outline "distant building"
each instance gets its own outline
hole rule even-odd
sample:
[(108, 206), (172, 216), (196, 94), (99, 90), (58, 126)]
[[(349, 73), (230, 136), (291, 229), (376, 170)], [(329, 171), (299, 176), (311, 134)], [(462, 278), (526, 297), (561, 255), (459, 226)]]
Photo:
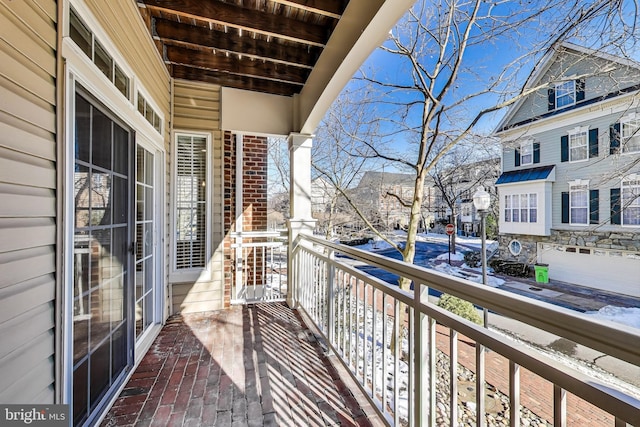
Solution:
[[(367, 171), (362, 177), (358, 185), (352, 194), (359, 207), (369, 212), (371, 217), (381, 225), (388, 230), (397, 229), (405, 229), (408, 225), (415, 184), (415, 175), (409, 174)], [(429, 181), (425, 183), (425, 194), (423, 202), (422, 217), (420, 229), (425, 231), (434, 220), (434, 214), (435, 194), (432, 183)]]
[(554, 49), (543, 59), (524, 89), (540, 87), (512, 107), (499, 125), (496, 134), (502, 140), (502, 173), (496, 183), (500, 199), (500, 254), (502, 258), (529, 263), (548, 263), (550, 278), (640, 297), (640, 134), (640, 95), (640, 64), (566, 43)]

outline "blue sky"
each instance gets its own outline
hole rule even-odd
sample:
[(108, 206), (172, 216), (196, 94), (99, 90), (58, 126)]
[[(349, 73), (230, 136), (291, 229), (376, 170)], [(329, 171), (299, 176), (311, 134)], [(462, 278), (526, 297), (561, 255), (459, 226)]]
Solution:
[[(541, 46), (547, 46), (553, 35), (552, 27), (547, 28), (543, 25), (550, 22), (556, 25), (563, 23), (554, 21), (576, 12), (575, 8), (570, 9), (567, 2), (558, 2), (560, 10), (547, 11), (532, 19), (516, 33), (512, 31), (505, 31), (478, 45), (468, 47), (465, 62), (468, 68), (457, 80), (454, 91), (445, 99), (445, 104), (485, 88), (489, 82), (495, 82), (499, 73), (511, 63), (512, 67), (500, 88), (508, 88), (511, 94), (516, 93), (524, 84), (533, 67), (541, 58), (544, 51), (538, 50)], [(369, 58), (361, 68), (368, 75), (375, 74), (377, 80), (398, 83), (411, 82), (410, 68), (396, 56), (378, 49)], [(467, 103), (450, 117), (452, 128), (474, 116), (484, 107), (495, 105), (505, 94), (486, 94)], [(607, 30), (603, 32), (603, 28), (608, 28), (601, 22), (596, 22), (580, 31), (577, 38), (569, 39), (574, 43), (592, 47), (598, 46), (604, 41), (599, 36), (603, 33), (608, 37), (616, 32)], [(530, 12), (519, 8), (528, 3), (532, 8), (551, 3), (530, 1), (525, 3), (521, 2), (492, 3), (497, 5), (493, 16), (513, 14), (510, 23)], [(507, 110), (487, 115), (479, 124), (476, 129), (480, 134), (490, 134)], [(424, 48), (419, 61), (428, 68), (432, 64), (437, 45), (427, 38), (417, 49)], [(408, 103), (417, 98), (408, 92), (395, 91), (384, 94), (387, 99), (400, 103), (404, 102)], [(471, 37), (478, 37), (495, 22), (488, 20), (483, 20), (478, 27), (473, 28)], [(376, 109), (380, 117), (393, 117), (395, 113), (389, 105), (377, 104)], [(628, 22), (632, 19), (636, 12), (632, 1), (627, 1), (623, 10), (624, 19)], [(347, 90), (352, 90), (362, 84), (356, 80), (347, 86)], [(405, 142), (396, 134), (393, 138), (394, 145)], [(580, 6), (587, 6), (593, 2), (581, 1)], [(499, 25), (492, 30), (502, 31), (504, 26)], [(483, 3), (484, 13), (488, 3)], [(390, 129), (391, 125), (386, 123), (385, 128)], [(629, 49), (635, 54), (638, 49)], [(398, 29), (394, 29), (394, 33), (398, 35)], [(512, 61), (517, 61), (514, 67)], [(536, 54), (529, 54), (535, 50)]]

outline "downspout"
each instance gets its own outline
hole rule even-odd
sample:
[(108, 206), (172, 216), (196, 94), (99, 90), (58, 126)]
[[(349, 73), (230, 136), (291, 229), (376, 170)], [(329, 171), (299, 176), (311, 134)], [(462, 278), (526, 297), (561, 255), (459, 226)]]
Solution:
[(56, 43), (56, 171), (56, 255), (55, 293), (54, 340), (55, 347), (54, 354), (54, 404), (65, 404), (64, 368), (65, 354), (65, 313), (64, 270), (66, 249), (64, 236), (66, 235), (64, 217), (64, 209), (66, 197), (65, 174), (67, 167), (67, 160), (65, 154), (65, 138), (64, 125), (66, 118), (64, 112), (66, 108), (65, 97), (66, 86), (65, 65), (62, 55), (63, 31), (66, 22), (65, 15), (65, 2), (59, 1), (57, 5), (57, 17), (58, 27)]
[[(171, 208), (166, 212), (167, 229), (164, 235), (167, 240), (165, 248), (170, 265), (169, 270), (165, 272), (165, 277), (167, 285), (167, 293), (168, 293), (163, 315), (163, 321), (173, 314), (173, 286), (169, 278), (169, 273), (173, 267), (171, 264), (174, 257), (172, 243), (175, 238), (172, 233), (171, 212), (175, 207), (174, 195), (172, 191), (170, 195), (170, 204)], [(175, 100), (174, 95), (175, 88), (174, 85), (175, 81), (173, 77), (170, 77), (169, 96), (170, 96), (169, 111), (169, 148), (167, 158), (167, 163), (165, 161), (166, 173), (164, 174), (169, 176), (169, 188), (171, 188), (171, 176), (173, 156), (174, 122), (174, 104)], [(167, 180), (165, 175), (165, 184), (166, 185)]]
[(235, 176), (236, 180), (235, 187), (235, 214), (236, 220), (235, 227), (236, 237), (235, 242), (236, 246), (235, 251), (235, 299), (240, 301), (243, 279), (243, 246), (242, 248), (243, 239), (242, 235), (243, 231), (243, 222), (244, 218), (243, 213), (243, 143), (244, 133), (235, 133), (236, 157), (236, 166)]

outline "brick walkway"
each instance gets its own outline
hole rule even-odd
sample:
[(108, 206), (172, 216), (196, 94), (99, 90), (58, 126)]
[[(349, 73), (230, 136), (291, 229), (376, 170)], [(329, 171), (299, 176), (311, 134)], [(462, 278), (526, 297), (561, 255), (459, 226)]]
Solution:
[(298, 315), (283, 304), (265, 304), (248, 307), (236, 307), (223, 311), (171, 317), (104, 420), (102, 426), (285, 426), (368, 425), (379, 424), (372, 410), (366, 401), (348, 381), (347, 374), (338, 372), (324, 354), (310, 332), (303, 325)]

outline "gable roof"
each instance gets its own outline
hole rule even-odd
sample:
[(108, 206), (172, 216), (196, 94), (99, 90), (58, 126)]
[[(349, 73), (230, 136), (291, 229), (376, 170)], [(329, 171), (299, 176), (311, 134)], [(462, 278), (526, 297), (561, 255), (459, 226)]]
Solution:
[(396, 185), (409, 186), (413, 187), (415, 183), (415, 174), (390, 173), (386, 172), (366, 171), (359, 182), (358, 187), (369, 187), (373, 185)]
[[(573, 52), (582, 55), (586, 58), (598, 58), (627, 67), (636, 69), (640, 72), (640, 64), (629, 59), (609, 54), (608, 53), (567, 42), (563, 42), (550, 48), (533, 70), (522, 89), (521, 93), (540, 85), (542, 79), (546, 74), (561, 54), (568, 52)], [(530, 94), (516, 101), (508, 110), (497, 126), (494, 132), (498, 133), (505, 130), (509, 127), (516, 127), (526, 123), (520, 123), (510, 126), (508, 124), (521, 107), (528, 97), (534, 94)], [(637, 84), (630, 87), (607, 95), (601, 98), (597, 98), (589, 100), (584, 104), (596, 102), (626, 93), (640, 88)], [(548, 115), (544, 115), (537, 118), (543, 118)], [(575, 104), (574, 108), (582, 105)]]

